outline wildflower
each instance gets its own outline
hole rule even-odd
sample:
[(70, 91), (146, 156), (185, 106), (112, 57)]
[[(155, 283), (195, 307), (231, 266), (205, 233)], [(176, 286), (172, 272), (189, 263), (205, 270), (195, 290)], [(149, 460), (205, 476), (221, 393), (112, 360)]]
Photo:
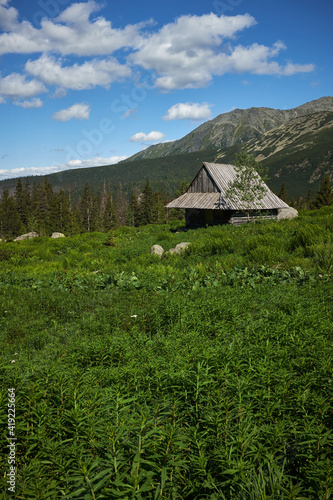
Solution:
[(135, 318), (139, 315), (133, 314), (135, 315), (131, 315), (131, 318)]
[(10, 363), (15, 363), (16, 361), (15, 360), (11, 360)]

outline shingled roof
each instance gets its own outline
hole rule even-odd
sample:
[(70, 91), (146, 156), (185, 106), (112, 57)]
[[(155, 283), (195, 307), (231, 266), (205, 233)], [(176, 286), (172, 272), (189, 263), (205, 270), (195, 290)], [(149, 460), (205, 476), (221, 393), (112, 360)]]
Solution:
[(236, 171), (234, 166), (229, 164), (218, 164), (205, 162), (185, 193), (176, 199), (167, 204), (166, 208), (177, 208), (188, 209), (193, 208), (198, 209), (221, 210), (262, 210), (282, 208), (288, 208), (288, 205), (271, 191), (265, 183), (265, 186), (267, 190), (265, 195), (261, 200), (256, 200), (249, 206), (245, 207), (242, 201), (235, 196), (232, 199), (225, 194), (230, 185), (236, 178)]

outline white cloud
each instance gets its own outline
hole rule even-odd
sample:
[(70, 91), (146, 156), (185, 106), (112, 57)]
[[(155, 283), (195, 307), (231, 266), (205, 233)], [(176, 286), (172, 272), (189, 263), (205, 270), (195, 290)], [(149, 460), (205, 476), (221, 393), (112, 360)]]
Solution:
[(65, 67), (61, 65), (61, 59), (59, 62), (52, 56), (44, 54), (38, 59), (33, 61), (29, 60), (25, 66), (26, 71), (32, 75), (39, 78), (49, 85), (56, 85), (65, 89), (80, 90), (93, 88), (98, 85), (108, 88), (111, 82), (130, 76), (131, 70), (127, 67), (120, 64), (113, 58), (100, 60), (96, 59), (84, 62), (82, 65), (76, 64)]
[(130, 141), (133, 142), (154, 142), (161, 141), (165, 136), (165, 134), (161, 132), (157, 131), (151, 131), (150, 133), (146, 134), (142, 132), (137, 133), (130, 137)]
[(131, 60), (147, 69), (152, 69), (157, 73), (156, 86), (162, 90), (169, 90), (185, 88), (198, 88), (208, 85), (211, 81), (214, 75), (222, 75), (226, 73), (240, 73), (247, 72), (255, 74), (280, 75), (291, 75), (296, 73), (314, 71), (313, 64), (302, 65), (290, 63), (284, 66), (270, 60), (278, 56), (282, 49), (286, 48), (283, 42), (278, 41), (272, 47), (256, 44), (246, 47), (239, 45), (233, 47), (231, 41), (226, 45), (221, 44), (227, 39), (232, 40), (238, 32), (255, 24), (255, 19), (249, 15), (227, 16), (217, 16), (213, 14), (201, 16), (183, 16), (174, 23), (166, 25), (158, 32), (145, 39), (138, 51), (130, 56)]
[(88, 105), (83, 103), (77, 103), (66, 109), (63, 109), (53, 114), (52, 119), (57, 121), (66, 122), (72, 119), (82, 120), (85, 119), (89, 119), (90, 109)]
[(81, 160), (79, 159), (70, 161), (62, 164), (43, 167), (23, 167), (12, 169), (0, 169), (0, 178), (4, 179), (36, 175), (41, 175), (41, 176), (73, 169), (85, 168), (92, 167), (96, 167), (106, 165), (116, 164), (121, 161), (125, 160), (128, 156), (117, 156), (115, 155), (107, 158), (103, 157), (99, 157), (91, 159)]
[(31, 98), (48, 91), (41, 81), (34, 79), (28, 81), (24, 75), (13, 73), (4, 78), (0, 78), (0, 96), (17, 99), (26, 98)]
[(66, 89), (62, 87), (57, 87), (53, 95), (51, 96), (54, 98), (62, 98), (66, 96), (68, 92), (67, 89)]
[(94, 1), (83, 3), (75, 3), (62, 12), (59, 17), (53, 20), (45, 18), (41, 21), (41, 29), (36, 29), (29, 21), (17, 22), (17, 9), (1, 7), (1, 12), (2, 25), (11, 32), (0, 35), (0, 54), (11, 53), (27, 53), (51, 51), (55, 51), (64, 55), (73, 54), (80, 56), (106, 55), (125, 47), (133, 47), (138, 41), (140, 37), (139, 32), (144, 25), (140, 24), (127, 26), (123, 29), (116, 29), (112, 27), (111, 23), (102, 17), (90, 20), (91, 14), (101, 8)]
[[(271, 47), (255, 43), (246, 47), (235, 43), (235, 39), (242, 31), (255, 25), (257, 21), (249, 14), (230, 16), (219, 16), (213, 13), (200, 16), (185, 15), (155, 31), (144, 29), (151, 21), (126, 26), (122, 29), (113, 28), (111, 22), (95, 14), (102, 7), (96, 1), (76, 2), (69, 6), (56, 18), (52, 19), (45, 17), (41, 22), (40, 28), (36, 28), (28, 21), (20, 22), (17, 9), (10, 7), (8, 1), (0, 0), (0, 27), (7, 32), (0, 34), (0, 54), (13, 53), (27, 54), (44, 53), (39, 59), (27, 61), (26, 71), (46, 84), (74, 90), (91, 89), (98, 85), (108, 88), (112, 82), (132, 76), (130, 65), (135, 65), (154, 72), (154, 83), (162, 92), (177, 89), (200, 88), (210, 84), (214, 76), (229, 73), (249, 73), (263, 75), (279, 75), (288, 76), (314, 70), (314, 64), (281, 63), (276, 60), (285, 46), (282, 42), (277, 42)], [(66, 64), (63, 59), (56, 59), (60, 56), (72, 55), (82, 57), (104, 56), (104, 59), (94, 59), (70, 65)], [(110, 56), (121, 49), (125, 49), (126, 63)]]
[(6, 8), (7, 4), (8, 4), (8, 0), (1, 0), (0, 3), (0, 27), (5, 31), (13, 29), (17, 22), (18, 14), (18, 12), (16, 8), (10, 7)]
[(231, 39), (240, 31), (255, 24), (255, 19), (249, 15), (227, 16), (218, 17), (215, 13), (202, 16), (182, 16), (175, 22), (163, 26), (160, 31), (145, 39), (138, 51), (131, 55), (131, 59), (137, 64), (142, 66), (146, 69), (154, 69), (159, 76), (156, 81), (157, 86), (162, 89), (169, 90), (179, 88), (197, 88), (207, 85), (215, 72), (213, 59), (220, 50), (221, 42), (227, 39)]
[(5, 103), (6, 102), (4, 98), (1, 96), (0, 97), (0, 104)]
[(290, 75), (301, 72), (310, 72), (314, 70), (313, 64), (302, 65), (289, 63), (285, 66), (281, 66), (278, 62), (269, 60), (278, 55), (280, 51), (286, 49), (285, 43), (278, 41), (271, 48), (266, 46), (255, 43), (250, 46), (246, 47), (239, 45), (233, 50), (231, 54), (221, 54), (216, 57), (216, 61), (219, 65), (219, 70), (216, 74), (233, 73), (239, 73), (248, 72), (253, 74), (270, 75)]
[(191, 120), (206, 120), (211, 118), (211, 110), (212, 104), (204, 103), (201, 104), (197, 103), (191, 103), (188, 102), (184, 103), (178, 103), (172, 106), (167, 112), (163, 119), (167, 121), (188, 119)]
[(34, 98), (29, 101), (27, 100), (23, 101), (14, 101), (14, 105), (20, 106), (24, 108), (39, 108), (43, 106), (43, 102), (38, 98)]

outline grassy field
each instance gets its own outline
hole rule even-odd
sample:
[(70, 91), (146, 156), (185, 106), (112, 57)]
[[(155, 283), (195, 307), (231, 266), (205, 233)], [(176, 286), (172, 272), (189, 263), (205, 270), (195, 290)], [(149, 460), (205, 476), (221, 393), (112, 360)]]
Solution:
[[(0, 243), (1, 401), (1, 498), (32, 499), (232, 499), (236, 500), (333, 499), (332, 325), (333, 321), (333, 208), (324, 208), (304, 213), (294, 221), (264, 222), (240, 226), (218, 226), (184, 232), (182, 223), (118, 229), (109, 234), (93, 233), (60, 239), (38, 238), (29, 241)], [(15, 428), (10, 429), (17, 438), (15, 453), (15, 494), (8, 491), (9, 459), (8, 388), (15, 388)], [(149, 253), (152, 244), (160, 244), (167, 251), (184, 240), (192, 243), (183, 255), (167, 254), (162, 259)]]

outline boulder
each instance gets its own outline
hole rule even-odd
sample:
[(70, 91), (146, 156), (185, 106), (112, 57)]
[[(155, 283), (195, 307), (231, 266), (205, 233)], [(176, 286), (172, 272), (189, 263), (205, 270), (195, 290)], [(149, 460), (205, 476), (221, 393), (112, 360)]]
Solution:
[(164, 250), (162, 246), (158, 245), (153, 245), (151, 248), (151, 253), (160, 257), (162, 257)]
[(287, 207), (289, 208), (279, 208), (278, 210), (277, 221), (285, 219), (292, 219), (298, 216), (298, 211), (295, 209), (291, 207)]
[(52, 232), (51, 238), (55, 238), (53, 239), (60, 238), (64, 237), (66, 236), (62, 233), (58, 232), (54, 232), (53, 234)]
[(20, 241), (34, 238), (40, 236), (35, 232), (29, 232), (29, 233), (22, 235), (14, 239), (14, 241)]
[(170, 249), (169, 252), (170, 254), (174, 254), (175, 253), (179, 255), (190, 245), (190, 242), (182, 242), (178, 244), (177, 244), (175, 248)]

